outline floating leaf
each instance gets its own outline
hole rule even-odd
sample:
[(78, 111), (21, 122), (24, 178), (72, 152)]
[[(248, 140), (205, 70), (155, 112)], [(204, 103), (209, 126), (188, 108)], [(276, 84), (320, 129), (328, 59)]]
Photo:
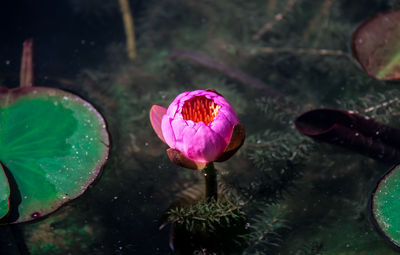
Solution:
[(362, 67), (368, 74), (376, 79), (383, 80), (393, 80), (400, 79), (400, 10), (397, 10), (379, 14), (367, 20), (359, 26), (353, 34), (352, 43), (353, 56), (358, 60)]
[(353, 112), (335, 109), (320, 108), (312, 110), (304, 113), (295, 119), (295, 126), (301, 133), (319, 141), (326, 142), (345, 147), (381, 161), (392, 163), (398, 161), (400, 157), (400, 129), (394, 128)]
[(393, 168), (379, 181), (375, 190), (372, 195), (371, 199), (371, 203), (372, 215), (378, 229), (382, 232), (384, 236), (392, 242), (395, 246), (400, 247), (400, 165), (398, 165)]
[(2, 165), (0, 163), (0, 219), (4, 217), (8, 213), (9, 209), (9, 205), (10, 189), (7, 177), (5, 173)]
[[(75, 95), (58, 89), (39, 87), (27, 87), (14, 89), (0, 88), (0, 161), (7, 170), (6, 173), (9, 180), (14, 180), (10, 184), (11, 194), (10, 203), (11, 209), (7, 218), (7, 222), (21, 222), (31, 220), (45, 215), (57, 209), (64, 203), (81, 195), (94, 180), (99, 173), (108, 156), (109, 139), (104, 120), (92, 105)], [(4, 190), (0, 195), (4, 198)]]

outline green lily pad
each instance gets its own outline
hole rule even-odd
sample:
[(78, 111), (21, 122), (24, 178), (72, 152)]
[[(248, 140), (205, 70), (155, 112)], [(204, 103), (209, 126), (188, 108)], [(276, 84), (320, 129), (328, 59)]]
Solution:
[(371, 199), (371, 203), (372, 215), (377, 227), (384, 236), (396, 246), (400, 248), (400, 165), (397, 165), (388, 172), (378, 183), (372, 195)]
[(378, 80), (395, 80), (400, 79), (400, 10), (397, 10), (379, 14), (363, 22), (354, 32), (352, 40), (352, 46), (353, 56), (355, 57), (367, 74)]
[[(60, 207), (64, 203), (81, 195), (94, 180), (99, 173), (108, 156), (109, 146), (109, 139), (104, 120), (94, 107), (76, 95), (55, 88), (34, 87), (10, 89), (0, 87), (0, 161), (7, 170), (7, 176), (10, 181), (11, 196), (10, 201), (10, 213), (6, 218), (8, 222), (19, 222), (28, 221), (46, 215)], [(4, 197), (5, 190), (1, 189), (0, 197)]]
[(7, 177), (5, 173), (2, 165), (0, 163), (0, 219), (7, 215), (9, 211), (9, 205), (10, 189)]

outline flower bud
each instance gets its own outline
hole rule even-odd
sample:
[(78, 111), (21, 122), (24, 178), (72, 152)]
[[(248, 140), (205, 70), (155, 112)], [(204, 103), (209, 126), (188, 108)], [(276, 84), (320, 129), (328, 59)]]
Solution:
[(245, 135), (244, 129), (240, 123), (234, 110), (227, 100), (216, 91), (211, 90), (199, 90), (182, 93), (176, 97), (174, 101), (169, 105), (168, 109), (155, 105), (150, 109), (150, 121), (157, 135), (169, 146), (168, 155), (173, 162), (181, 166), (192, 169), (203, 169), (209, 162), (218, 161), (223, 161), (231, 157), (239, 148), (243, 143)]

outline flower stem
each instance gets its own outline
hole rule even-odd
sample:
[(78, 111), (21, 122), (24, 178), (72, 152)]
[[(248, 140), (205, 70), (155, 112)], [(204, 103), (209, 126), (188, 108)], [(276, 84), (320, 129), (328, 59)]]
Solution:
[(208, 202), (209, 201), (212, 199), (213, 199), (217, 200), (218, 196), (218, 188), (216, 170), (214, 167), (214, 166), (213, 162), (211, 162), (203, 169), (203, 173), (205, 177), (205, 196)]
[(119, 0), (120, 7), (122, 14), (123, 22), (125, 30), (126, 40), (127, 45), (126, 46), (129, 59), (131, 59), (132, 60), (136, 58), (136, 46), (135, 39), (134, 24), (128, 0)]
[(20, 87), (31, 87), (33, 84), (34, 77), (33, 58), (33, 39), (31, 38), (26, 40), (25, 40), (23, 44), (23, 50), (21, 62), (20, 73)]

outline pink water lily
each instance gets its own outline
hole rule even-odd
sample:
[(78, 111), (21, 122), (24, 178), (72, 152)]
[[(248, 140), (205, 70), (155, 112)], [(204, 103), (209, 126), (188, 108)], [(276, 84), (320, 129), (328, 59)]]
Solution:
[(214, 90), (199, 90), (182, 93), (176, 97), (174, 101), (169, 105), (168, 109), (157, 105), (153, 105), (150, 111), (150, 120), (154, 130), (161, 140), (165, 142), (170, 148), (167, 151), (172, 162), (184, 167), (194, 169), (203, 169), (209, 162), (218, 161), (223, 161), (231, 157), (239, 148), (243, 143), (245, 135), (244, 129), (238, 121), (237, 115), (232, 107), (226, 99)]

